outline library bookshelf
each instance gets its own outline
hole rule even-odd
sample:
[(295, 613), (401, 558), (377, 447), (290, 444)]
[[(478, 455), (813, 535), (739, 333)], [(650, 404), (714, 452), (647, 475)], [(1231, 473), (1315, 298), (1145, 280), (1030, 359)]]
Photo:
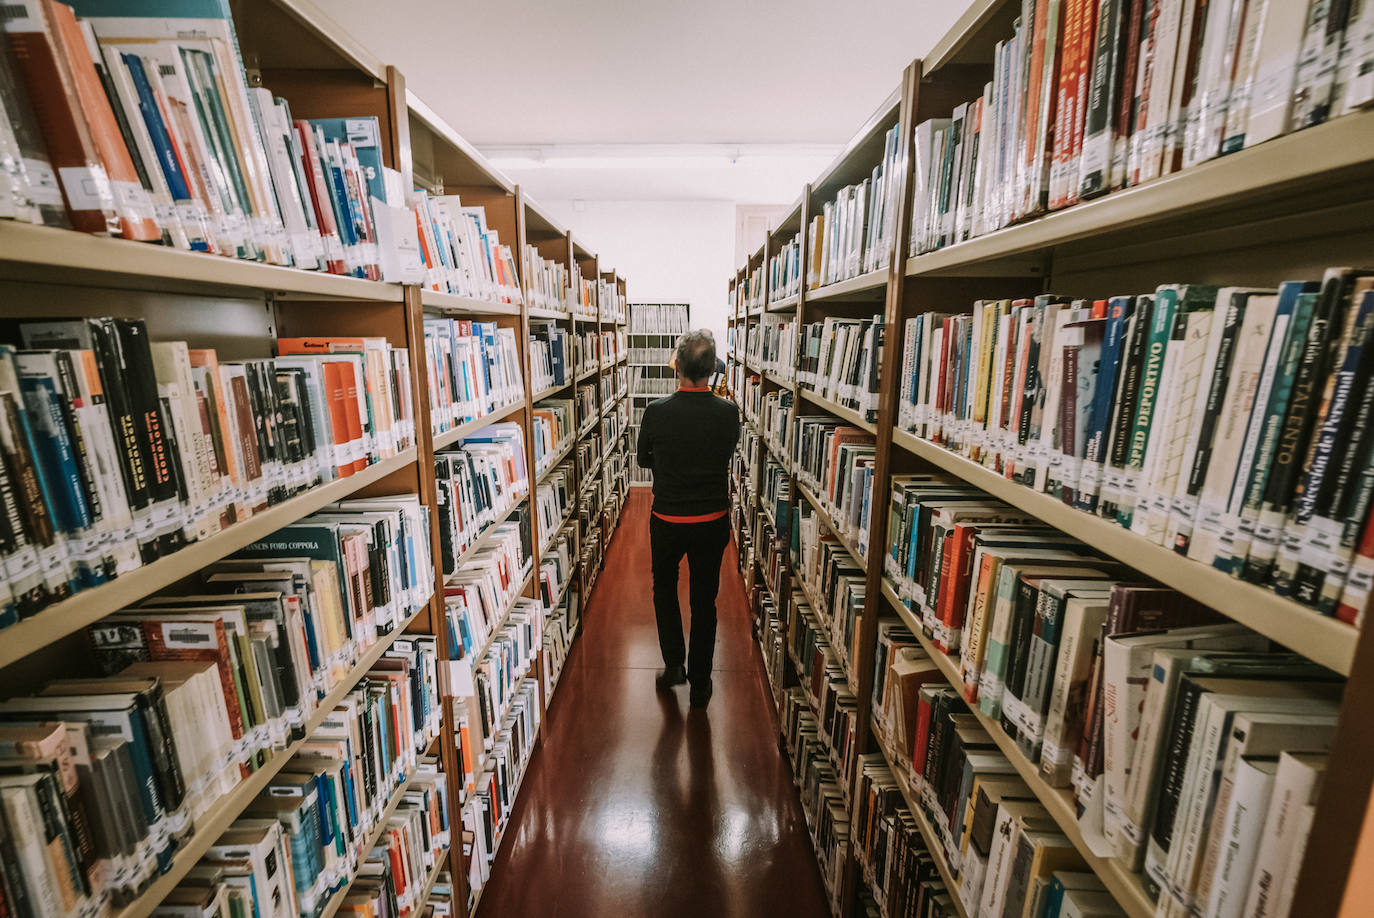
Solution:
[[(1339, 723), (1298, 882), (1293, 915), (1336, 915), (1374, 778), (1374, 743), (1364, 725), (1363, 708), (1374, 700), (1374, 640), (1368, 633), (1175, 553), (906, 431), (896, 424), (904, 322), (925, 312), (966, 312), (975, 299), (1028, 297), (1054, 290), (1094, 298), (1176, 282), (1277, 284), (1293, 277), (1319, 277), (1328, 265), (1366, 263), (1374, 238), (1374, 156), (1366, 139), (1374, 133), (1374, 112), (1358, 111), (1140, 184), (911, 257), (915, 126), (979, 97), (991, 75), (995, 44), (1009, 38), (1021, 7), (1003, 0), (975, 0), (929, 55), (906, 68), (899, 90), (887, 98), (729, 281), (729, 388), (762, 446), (736, 460), (735, 531), (760, 639), (765, 618), (761, 602), (782, 609), (796, 571), (786, 563), (771, 587), (760, 533), (776, 531), (775, 515), (762, 497), (765, 458), (787, 471), (791, 505), (809, 501), (825, 524), (830, 519), (815, 495), (798, 480), (795, 444), (778, 444), (750, 414), (750, 393), (793, 392), (793, 414), (825, 414), (871, 433), (876, 441), (867, 559), (850, 539), (840, 538), (866, 576), (855, 663), (855, 753), (883, 752), (948, 888), (957, 884), (930, 823), (873, 710), (874, 663), (879, 619), (904, 621), (950, 685), (962, 686), (958, 659), (942, 654), (883, 573), (891, 475), (942, 470), (1149, 577), (1346, 678)], [(832, 317), (860, 318), (883, 315), (876, 421), (762, 369), (747, 355), (763, 323), (776, 316), (795, 316), (798, 342), (802, 326)], [(819, 288), (807, 284), (808, 226), (840, 187), (866, 178), (881, 159), (884, 132), (898, 131), (895, 232), (884, 268)], [(1085, 837), (1072, 795), (1046, 784), (997, 722), (976, 714), (1072, 845), (1129, 917), (1149, 918), (1156, 910), (1138, 875), (1113, 858), (1097, 857)], [(759, 304), (756, 271), (795, 239), (801, 244), (801, 293)], [(851, 852), (836, 914), (851, 915), (871, 869)], [(762, 644), (776, 698), (797, 680), (773, 669), (797, 668), (792, 653), (774, 655)], [(861, 776), (852, 774), (846, 795), (854, 800)]]
[[(296, 118), (376, 117), (381, 125), (383, 165), (400, 172), (407, 187), (460, 196), (465, 205), (483, 205), (489, 223), (518, 253), (529, 247), (591, 284), (583, 316), (566, 309), (529, 307), (529, 278), (519, 277), (526, 305), (490, 302), (413, 285), (385, 283), (190, 252), (65, 230), (0, 221), (0, 293), (6, 319), (113, 316), (142, 318), (154, 340), (187, 340), (192, 347), (212, 347), (230, 361), (273, 355), (277, 337), (322, 335), (377, 336), (411, 352), (409, 384), (416, 403), (416, 445), (351, 476), (320, 485), (133, 572), (46, 608), (0, 633), (0, 696), (27, 693), (44, 680), (89, 672), (89, 655), (82, 632), (89, 625), (191, 578), (197, 571), (340, 499), (410, 494), (432, 509), (436, 500), (435, 453), (496, 422), (515, 422), (524, 432), (530, 490), (516, 502), (533, 505), (533, 489), (557, 467), (568, 471), (580, 501), (552, 532), (539, 532), (539, 513), (530, 512), (532, 556), (515, 596), (538, 596), (540, 561), (561, 531), (573, 532), (575, 565), (557, 600), (578, 625), (625, 499), (625, 476), (600, 473), (603, 457), (625, 458), (628, 437), (623, 424), (607, 444), (596, 422), (578, 438), (561, 444), (541, 473), (534, 468), (531, 412), (541, 399), (570, 396), (576, 381), (531, 392), (529, 320), (552, 321), (572, 337), (575, 327), (615, 333), (624, 323), (626, 280), (613, 272), (599, 274), (597, 256), (484, 159), (474, 147), (407, 88), (401, 71), (376, 59), (311, 0), (247, 0), (234, 4), (234, 25), (251, 78), (287, 100)], [(437, 435), (431, 432), (423, 321), (432, 315), (492, 321), (515, 332), (525, 389), (517, 401)], [(430, 598), (358, 657), (341, 681), (320, 700), (302, 735), (213, 805), (155, 883), (113, 914), (126, 918), (149, 916), (395, 641), (407, 634), (435, 635), (442, 661), (462, 652), (447, 645), (443, 570), (437, 570)], [(433, 867), (417, 901), (422, 906), (445, 869), (453, 879), (461, 914), (471, 914), (476, 902), (462, 836), (464, 796), (454, 782), (459, 771), (454, 699), (441, 694), (444, 718), (435, 747), (447, 776), (454, 842)], [(596, 416), (623, 409), (624, 393), (601, 379), (613, 380), (617, 362), (599, 356), (588, 378), (598, 393)], [(537, 679), (541, 711), (552, 701), (551, 662), (541, 647), (526, 677)], [(579, 440), (595, 449), (598, 474), (573, 460)], [(431, 554), (439, 559), (439, 520), (431, 513)], [(398, 804), (408, 784), (401, 784), (388, 799), (386, 813)], [(340, 908), (346, 888), (326, 903), (325, 915)], [(483, 544), (480, 536), (463, 555), (465, 561)], [(602, 313), (597, 280), (609, 294)]]

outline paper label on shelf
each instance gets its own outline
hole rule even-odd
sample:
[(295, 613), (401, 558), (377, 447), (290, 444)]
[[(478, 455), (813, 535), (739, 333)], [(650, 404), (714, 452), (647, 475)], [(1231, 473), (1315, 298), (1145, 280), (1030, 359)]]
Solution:
[(137, 182), (111, 181), (111, 187), (117, 211), (123, 219), (139, 221), (156, 219), (152, 201), (144, 188)]
[[(59, 175), (71, 209), (76, 211), (87, 210), (99, 210), (110, 211), (115, 209), (114, 193), (107, 175), (103, 166), (96, 164), (82, 167), (67, 167), (59, 169)], [(12, 23), (9, 30), (13, 31)]]
[(61, 207), (63, 203), (61, 189), (57, 175), (47, 161), (33, 158), (24, 158), (23, 162), (27, 184), (26, 190), (28, 198), (34, 205), (56, 207)]
[(1068, 764), (1070, 756), (1067, 748), (1061, 747), (1057, 741), (1048, 737), (1043, 737), (1041, 743), (1041, 754), (1042, 772), (1051, 767), (1061, 767)]
[(1085, 808), (1078, 820), (1078, 826), (1085, 845), (1093, 856), (1100, 858), (1107, 858), (1115, 855), (1115, 845), (1104, 835), (1103, 822), (1103, 802), (1104, 790), (1102, 776), (1097, 776), (1086, 798)]

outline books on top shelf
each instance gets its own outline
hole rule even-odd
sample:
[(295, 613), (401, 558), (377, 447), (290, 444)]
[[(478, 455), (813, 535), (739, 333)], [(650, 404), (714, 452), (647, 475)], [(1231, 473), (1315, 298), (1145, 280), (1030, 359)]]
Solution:
[(1371, 395), (1368, 338), (1374, 328), (1374, 273), (1333, 267), (1321, 279), (1286, 281), (1276, 289), (1169, 284), (1147, 293), (1090, 301), (1046, 295), (1024, 300), (978, 301), (971, 315), (926, 314), (906, 322), (899, 394), (898, 426), (1186, 556), (1347, 622), (1359, 623), (1374, 568), (1374, 529), (1368, 526), (1374, 489), (1363, 470), (1374, 455), (1374, 440), (1362, 418)]
[(534, 246), (526, 245), (524, 251), (524, 277), (531, 307), (562, 312), (567, 310), (565, 295), (569, 284), (568, 269), (564, 264), (555, 260), (542, 258)]
[(629, 335), (679, 335), (688, 331), (689, 309), (687, 304), (654, 304), (637, 303), (629, 305)]
[(561, 387), (572, 381), (573, 367), (573, 357), (568, 332), (551, 321), (530, 320), (529, 357), (532, 392), (538, 393), (556, 386)]
[(780, 250), (769, 259), (768, 270), (768, 302), (773, 303), (799, 294), (801, 288), (800, 237), (794, 236), (791, 240), (781, 246)]
[(735, 289), (738, 313), (756, 313), (761, 311), (764, 305), (767, 294), (765, 287), (766, 282), (764, 265), (760, 264), (752, 269), (739, 283)]
[(852, 319), (828, 316), (821, 321), (803, 325), (801, 333), (801, 358), (795, 377), (801, 386), (843, 406), (863, 413), (870, 422), (876, 419), (879, 387), (879, 364), (884, 332), (884, 318), (875, 314), (871, 319)]
[(433, 433), (438, 434), (522, 401), (524, 397), (524, 386), (517, 342), (514, 329), (499, 326), (496, 322), (481, 322), (444, 318), (425, 318), (424, 323), (427, 374)]
[(1354, 110), (1374, 100), (1374, 82), (1367, 77), (1374, 44), (1368, 9), (1313, 0), (1282, 3), (1269, 0), (1216, 4), (1184, 0), (1153, 4), (1112, 0), (1076, 0), (1038, 5), (1017, 21), (1012, 34), (995, 46), (992, 78), (978, 97), (954, 107), (949, 115), (916, 125), (911, 255), (915, 255), (988, 233), (1022, 219), (1145, 182)]
[(129, 573), (324, 482), (351, 475), (414, 445), (414, 406), (410, 391), (408, 353), (377, 338), (295, 338), (278, 340), (279, 357), (221, 363), (215, 350), (191, 348), (184, 342), (152, 342), (141, 319), (101, 318), (13, 322), (6, 336), (21, 348), (0, 344), (0, 453), (0, 492), (4, 506), (0, 554), (6, 565), (0, 600), (0, 626), (35, 613), (48, 604)]
[(871, 176), (858, 183), (841, 187), (833, 200), (825, 202), (808, 227), (808, 250), (807, 281), (809, 289), (815, 289), (885, 268), (889, 264), (896, 226), (896, 202), (892, 200), (897, 183), (894, 176), (899, 150), (898, 129), (896, 125), (886, 131), (882, 159), (875, 165)]
[(597, 282), (597, 301), (600, 305), (600, 321), (605, 322), (622, 322), (626, 320), (626, 304), (624, 295), (620, 292), (618, 283), (602, 279)]

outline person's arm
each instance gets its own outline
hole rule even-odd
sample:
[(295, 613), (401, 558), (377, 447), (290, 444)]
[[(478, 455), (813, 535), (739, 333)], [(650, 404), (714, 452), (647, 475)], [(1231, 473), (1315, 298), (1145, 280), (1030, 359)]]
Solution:
[(641, 468), (653, 469), (653, 457), (651, 431), (652, 405), (648, 405), (642, 418), (637, 446), (637, 461)]

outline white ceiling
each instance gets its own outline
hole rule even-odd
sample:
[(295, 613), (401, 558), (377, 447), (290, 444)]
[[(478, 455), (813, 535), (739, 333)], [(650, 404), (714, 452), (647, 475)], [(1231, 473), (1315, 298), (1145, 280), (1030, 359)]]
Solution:
[(709, 0), (621, 0), (474, 2), (470, 0), (334, 0), (321, 6), (384, 62), (398, 66), (409, 88), (474, 144), (555, 143), (841, 143), (898, 84), (903, 67), (934, 44), (966, 4), (957, 0), (871, 0), (864, 2)]

